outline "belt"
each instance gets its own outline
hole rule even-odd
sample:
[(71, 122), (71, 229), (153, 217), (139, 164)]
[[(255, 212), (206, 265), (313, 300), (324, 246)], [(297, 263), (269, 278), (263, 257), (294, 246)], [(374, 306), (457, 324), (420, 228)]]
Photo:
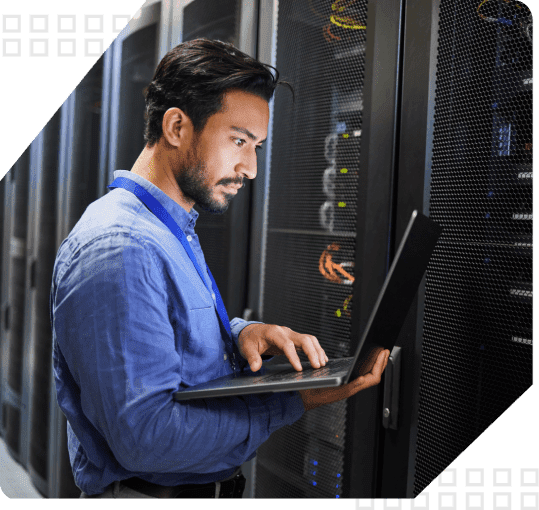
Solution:
[(189, 484), (174, 486), (164, 486), (151, 483), (136, 477), (129, 478), (121, 481), (121, 484), (148, 496), (159, 498), (241, 498), (245, 487), (246, 480), (241, 471), (230, 479), (220, 482), (213, 482), (205, 484)]

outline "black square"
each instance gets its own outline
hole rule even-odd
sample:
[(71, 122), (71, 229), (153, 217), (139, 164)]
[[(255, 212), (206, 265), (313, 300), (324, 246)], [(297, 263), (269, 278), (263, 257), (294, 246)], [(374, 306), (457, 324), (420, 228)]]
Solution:
[(532, 471), (524, 471), (524, 483), (535, 483), (535, 473)]
[(71, 53), (73, 50), (73, 46), (71, 42), (69, 41), (62, 41), (60, 44), (60, 49), (62, 52), (63, 53)]
[(442, 473), (442, 483), (452, 483), (453, 481), (453, 474), (451, 471), (447, 471), (444, 473)]
[(91, 53), (99, 53), (99, 43), (96, 41), (90, 41), (88, 44), (88, 52)]
[(442, 496), (442, 506), (453, 506), (453, 496)]
[(535, 496), (524, 496), (524, 506), (535, 506)]
[(496, 503), (499, 506), (509, 506), (507, 500), (507, 496), (497, 496)]
[(6, 52), (7, 54), (12, 53), (17, 53), (17, 43), (13, 41), (7, 41), (6, 44)]
[(73, 19), (71, 18), (61, 18), (60, 21), (60, 28), (63, 30), (71, 30), (73, 27)]

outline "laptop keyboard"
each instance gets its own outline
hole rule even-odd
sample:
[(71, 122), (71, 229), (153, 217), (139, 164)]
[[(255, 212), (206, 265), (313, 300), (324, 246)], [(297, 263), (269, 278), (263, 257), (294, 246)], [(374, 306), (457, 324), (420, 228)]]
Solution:
[(299, 372), (292, 367), (281, 372), (263, 377), (264, 383), (273, 382), (285, 382), (299, 380), (309, 377), (310, 378), (315, 378), (334, 375), (332, 374), (345, 370), (349, 370), (352, 360), (348, 358), (346, 359), (330, 360), (325, 366), (318, 369), (314, 368), (309, 364), (307, 367), (303, 365), (303, 371)]

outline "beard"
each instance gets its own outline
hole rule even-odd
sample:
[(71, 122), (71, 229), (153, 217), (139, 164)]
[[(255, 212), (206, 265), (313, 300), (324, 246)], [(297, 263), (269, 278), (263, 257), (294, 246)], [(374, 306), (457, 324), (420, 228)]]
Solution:
[(214, 198), (213, 194), (215, 189), (220, 185), (238, 184), (238, 179), (221, 179), (215, 186), (205, 185), (205, 179), (208, 174), (205, 162), (200, 159), (196, 156), (196, 149), (189, 155), (189, 163), (184, 166), (179, 173), (176, 179), (179, 186), (185, 197), (192, 200), (202, 209), (207, 212), (214, 214), (222, 214), (226, 212), (231, 202), (235, 195), (226, 193), (224, 203)]

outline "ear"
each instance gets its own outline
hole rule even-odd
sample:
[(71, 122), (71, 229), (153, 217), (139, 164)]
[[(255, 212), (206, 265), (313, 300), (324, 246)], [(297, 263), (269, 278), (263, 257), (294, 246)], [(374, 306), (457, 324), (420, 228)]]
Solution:
[(163, 136), (170, 145), (177, 147), (184, 145), (191, 138), (193, 130), (193, 126), (191, 121), (187, 115), (180, 109), (176, 107), (168, 109), (164, 114), (162, 124), (162, 128)]

